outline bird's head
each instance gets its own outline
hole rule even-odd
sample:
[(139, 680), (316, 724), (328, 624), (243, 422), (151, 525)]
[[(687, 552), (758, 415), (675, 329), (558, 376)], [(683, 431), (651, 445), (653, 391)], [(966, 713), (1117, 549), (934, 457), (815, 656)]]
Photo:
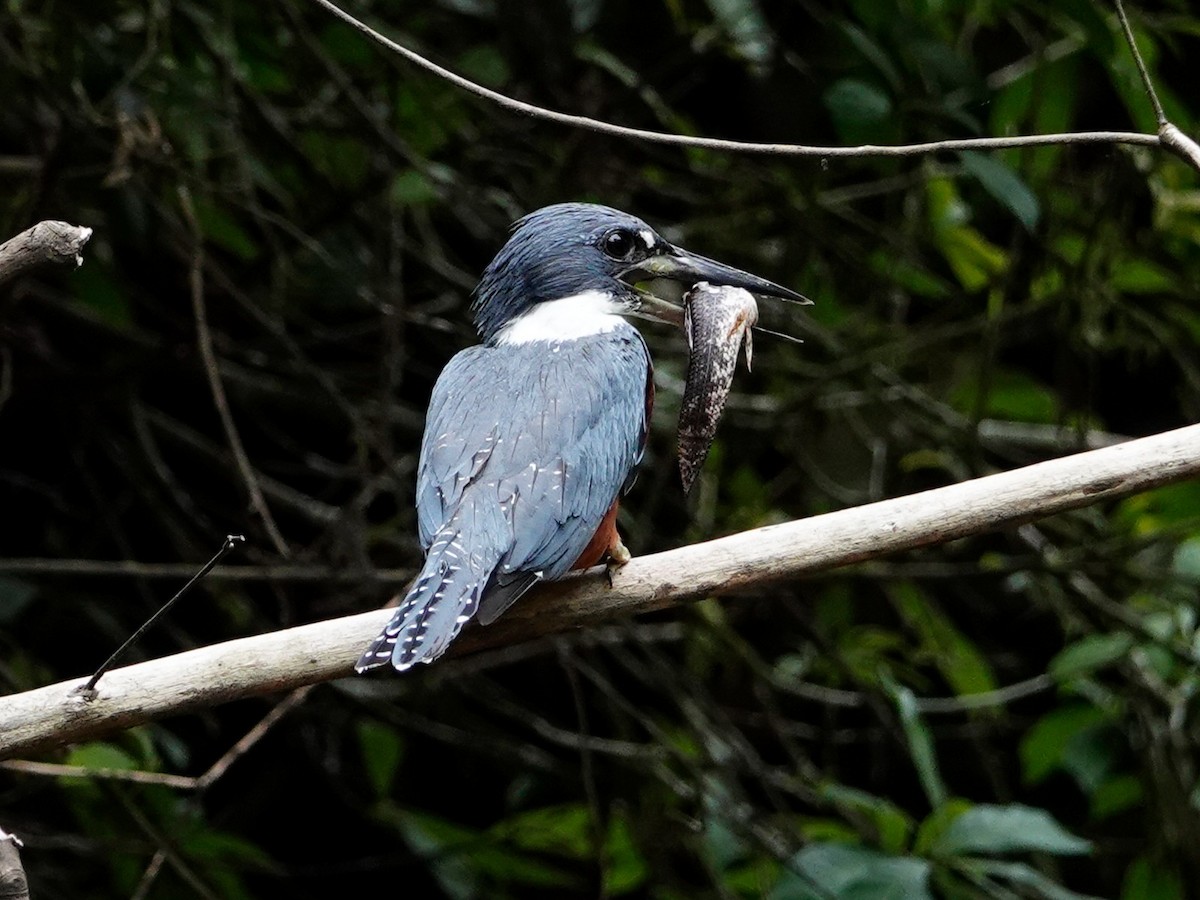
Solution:
[(477, 329), (484, 342), (556, 340), (609, 330), (618, 316), (631, 315), (681, 325), (682, 310), (677, 301), (698, 281), (744, 288), (752, 293), (807, 304), (808, 300), (798, 293), (748, 273), (689, 252), (670, 244), (639, 218), (608, 207), (578, 203), (565, 203), (542, 208), (516, 221), (509, 240), (486, 269), (477, 288), (472, 308)]

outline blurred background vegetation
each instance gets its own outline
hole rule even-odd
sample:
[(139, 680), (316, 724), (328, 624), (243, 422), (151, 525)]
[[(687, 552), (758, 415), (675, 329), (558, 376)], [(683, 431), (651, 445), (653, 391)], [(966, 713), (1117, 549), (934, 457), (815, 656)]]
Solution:
[[(681, 496), (672, 448), (686, 349), (681, 335), (646, 329), (657, 364), (659, 406), (641, 480), (623, 508), (623, 531), (635, 554), (951, 482), (1196, 420), (1200, 413), (1200, 196), (1197, 172), (1158, 151), (1094, 146), (878, 160), (765, 159), (643, 145), (516, 118), (411, 68), (304, 0), (125, 0), (86, 4), (5, 0), (0, 32), (0, 236), (53, 217), (96, 229), (80, 270), (43, 270), (0, 293), (0, 691), (17, 692), (90, 671), (233, 531), (251, 538), (237, 562), (272, 569), (272, 578), (212, 578), (137, 649), (148, 657), (380, 605), (419, 559), (411, 490), (424, 406), (440, 366), (473, 338), (465, 308), (471, 287), (517, 215), (553, 201), (592, 199), (640, 214), (683, 245), (800, 289), (817, 301), (810, 311), (767, 308), (764, 325), (804, 337), (803, 347), (761, 338), (693, 500)], [(402, 677), (349, 680), (313, 689), (204, 790), (0, 771), (0, 825), (22, 836), (34, 897), (636, 897), (670, 898), (1105, 897), (1169, 899), (1200, 895), (1196, 593), (1200, 578), (1200, 486), (1193, 482), (1029, 525), (569, 637), (453, 660)], [(1085, 0), (845, 0), (443, 0), (352, 2), (347, 8), (448, 67), (527, 101), (634, 126), (734, 138), (830, 144), (877, 143), (1095, 128), (1154, 130), (1154, 120), (1110, 6)], [(274, 706), (278, 697), (196, 712), (44, 756), (46, 762), (191, 775), (204, 772)], [(1133, 9), (1139, 41), (1173, 122), (1196, 134), (1200, 14), (1184, 0)], [(199, 334), (208, 334), (228, 405), (273, 525), (253, 510), (205, 371)], [(175, 563), (176, 578), (162, 578), (74, 561)]]

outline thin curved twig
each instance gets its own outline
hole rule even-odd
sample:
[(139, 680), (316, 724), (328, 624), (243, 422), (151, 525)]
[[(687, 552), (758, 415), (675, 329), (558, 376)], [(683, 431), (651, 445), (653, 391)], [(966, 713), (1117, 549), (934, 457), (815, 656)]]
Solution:
[[(59, 577), (111, 577), (137, 579), (174, 579), (191, 577), (195, 570), (194, 565), (183, 563), (147, 563), (129, 560), (58, 559), (48, 558), (0, 558), (0, 575), (25, 575)], [(242, 565), (215, 566), (207, 575), (207, 579), (246, 582), (320, 582), (333, 584), (402, 583), (412, 576), (412, 571), (392, 568), (343, 567), (321, 564), (281, 564), (264, 566)]]
[(822, 146), (742, 141), (677, 134), (623, 126), (588, 117), (555, 111), (522, 101), (485, 87), (439, 65), (383, 35), (328, 0), (313, 0), (318, 4), (361, 33), (414, 64), (464, 90), (517, 114), (596, 132), (654, 143), (753, 154), (800, 157), (844, 157), (853, 158), (914, 156), (946, 151), (981, 150), (1068, 144), (1121, 144), (1157, 146), (1162, 143), (1158, 135), (1135, 132), (1098, 131), (1001, 137), (953, 139), (898, 145)]
[(290, 550), (271, 514), (233, 418), (220, 374), (207, 317), (203, 286), (204, 254), (200, 229), (188, 190), (181, 185), (179, 191), (181, 206), (191, 232), (194, 244), (192, 263), (189, 274), (189, 284), (199, 346), (215, 407), (253, 508), (259, 516), (276, 551), (285, 558), (290, 557)]
[[(28, 760), (2, 760), (0, 764), (0, 769), (21, 774), (54, 777), (71, 777), (83, 779), (97, 779), (142, 784), (153, 784), (178, 789), (189, 790), (194, 789), (197, 779), (193, 777), (177, 775), (169, 773), (130, 769), (121, 769), (41, 762)], [(6, 896), (0, 893), (0, 897)]]
[(1168, 119), (1136, 40), (1122, 0), (1114, 0), (1116, 9), (1126, 41), (1136, 65), (1146, 93), (1153, 108), (1158, 126), (1158, 137), (1160, 145), (1182, 159), (1200, 172), (1200, 144), (1185, 134)]
[(1168, 120), (1141, 53), (1137, 45), (1135, 37), (1122, 0), (1115, 0), (1115, 7), (1128, 45), (1130, 49), (1148, 97), (1154, 110), (1157, 122), (1160, 128), (1168, 124)]
[(215, 567), (217, 563), (240, 544), (246, 542), (242, 535), (229, 535), (215, 555), (203, 566), (164, 604), (120, 645), (96, 670), (81, 691), (86, 695), (93, 695), (97, 684), (103, 676), (127, 651), (132, 646), (184, 596)]

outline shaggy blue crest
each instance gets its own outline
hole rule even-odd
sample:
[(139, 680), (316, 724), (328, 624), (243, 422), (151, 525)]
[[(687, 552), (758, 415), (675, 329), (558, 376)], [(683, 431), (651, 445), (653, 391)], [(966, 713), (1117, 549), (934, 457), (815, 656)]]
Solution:
[(483, 273), (472, 304), (474, 323), (482, 341), (491, 342), (503, 326), (541, 302), (561, 299), (592, 290), (602, 291), (636, 304), (636, 295), (618, 276), (630, 266), (628, 258), (622, 259), (605, 252), (604, 241), (614, 234), (652, 237), (652, 247), (636, 247), (641, 252), (670, 247), (645, 221), (610, 207), (580, 203), (565, 203), (544, 207), (515, 222), (510, 238)]

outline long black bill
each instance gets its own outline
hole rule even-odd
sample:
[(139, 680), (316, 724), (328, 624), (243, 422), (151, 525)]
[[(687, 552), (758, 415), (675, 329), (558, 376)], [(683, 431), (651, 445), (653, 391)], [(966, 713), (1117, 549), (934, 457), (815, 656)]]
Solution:
[(675, 324), (682, 324), (682, 311), (673, 301), (679, 301), (684, 293), (699, 282), (742, 288), (756, 295), (777, 298), (803, 305), (811, 305), (812, 301), (801, 294), (755, 275), (676, 247), (672, 246), (664, 252), (654, 254), (622, 274), (622, 280), (636, 288), (642, 299), (641, 315)]

